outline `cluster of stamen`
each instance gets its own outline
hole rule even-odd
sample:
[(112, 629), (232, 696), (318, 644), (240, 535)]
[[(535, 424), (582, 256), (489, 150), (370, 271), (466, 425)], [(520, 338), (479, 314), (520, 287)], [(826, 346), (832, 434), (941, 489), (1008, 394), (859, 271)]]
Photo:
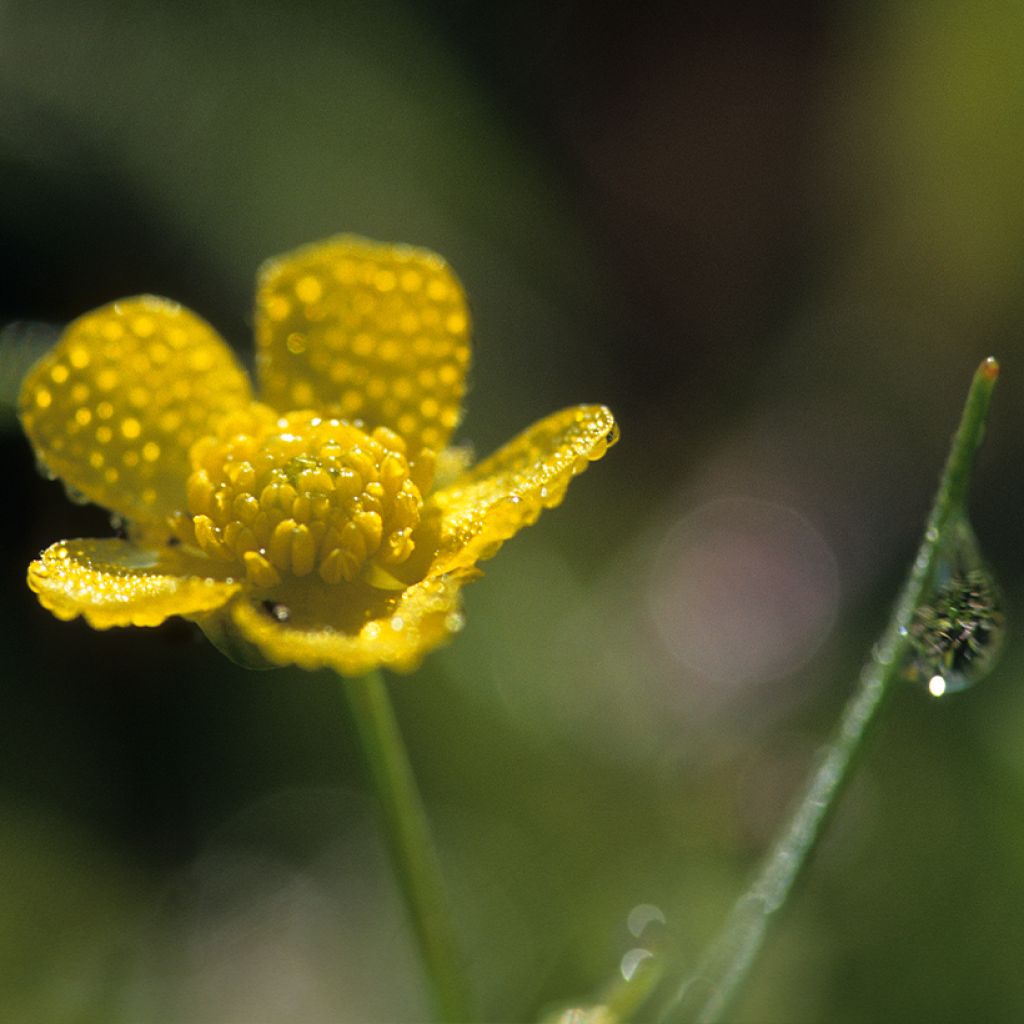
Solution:
[(414, 546), (412, 533), (419, 521), (425, 482), (409, 463), (403, 438), (383, 427), (368, 433), (347, 421), (320, 418), (311, 412), (295, 412), (282, 417), (263, 406), (256, 405), (221, 422), (217, 434), (198, 441), (191, 450), (192, 471), (187, 482), (188, 517), (177, 525), (179, 536), (215, 559), (239, 564), (254, 587), (276, 587), (287, 576), (302, 577), (315, 572), (328, 584), (354, 581), (372, 568), (380, 578), (409, 558)]

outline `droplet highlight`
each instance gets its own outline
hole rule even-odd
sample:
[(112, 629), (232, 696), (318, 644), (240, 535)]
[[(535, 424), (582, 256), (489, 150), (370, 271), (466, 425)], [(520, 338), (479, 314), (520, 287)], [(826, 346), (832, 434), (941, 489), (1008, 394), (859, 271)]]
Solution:
[(641, 965), (647, 960), (653, 958), (653, 954), (650, 950), (638, 947), (630, 950), (625, 953), (621, 959), (620, 964), (620, 972), (624, 980), (628, 982), (634, 978)]
[(640, 904), (633, 907), (627, 917), (627, 928), (635, 938), (640, 938), (650, 925), (654, 924), (666, 925), (666, 918), (664, 913), (658, 906), (651, 904)]

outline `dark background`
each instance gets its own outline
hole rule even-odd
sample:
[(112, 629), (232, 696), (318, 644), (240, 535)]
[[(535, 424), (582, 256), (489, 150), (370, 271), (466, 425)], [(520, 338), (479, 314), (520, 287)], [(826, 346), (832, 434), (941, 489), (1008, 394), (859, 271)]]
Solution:
[[(506, 547), (467, 594), (467, 630), (393, 690), (437, 831), (485, 1020), (527, 1020), (562, 1001), (591, 999), (631, 948), (655, 944), (681, 973), (722, 919), (829, 731), (908, 567), (972, 370), (990, 352), (1005, 368), (973, 498), (977, 533), (1002, 582), (1012, 620), (1003, 661), (981, 686), (936, 702), (909, 686), (890, 707), (824, 847), (786, 913), (738, 1013), (742, 1021), (1017, 1020), (1024, 1002), (1024, 697), (1014, 612), (1024, 592), (1024, 402), (1024, 11), (1018, 3), (526, 4), (357, 3), (67, 4), (13, 0), (0, 5), (0, 324), (0, 441), (7, 479), (0, 593), (0, 1008), (12, 1020), (226, 1024), (412, 1019), (424, 1013), (413, 953), (378, 841), (341, 686), (327, 674), (247, 673), (224, 660), (187, 624), (101, 634), (43, 613), (22, 583), (27, 561), (56, 538), (110, 533), (103, 510), (73, 505), (37, 474), (12, 410), (18, 378), (52, 327), (117, 297), (151, 291), (192, 306), (250, 359), (252, 277), (262, 259), (343, 230), (441, 251), (464, 280), (476, 321), (475, 371), (461, 437), (485, 453), (546, 412), (582, 401), (605, 401), (622, 421), (622, 443), (572, 487), (565, 505)], [(660, 907), (667, 926), (637, 939), (625, 922), (638, 903)]]

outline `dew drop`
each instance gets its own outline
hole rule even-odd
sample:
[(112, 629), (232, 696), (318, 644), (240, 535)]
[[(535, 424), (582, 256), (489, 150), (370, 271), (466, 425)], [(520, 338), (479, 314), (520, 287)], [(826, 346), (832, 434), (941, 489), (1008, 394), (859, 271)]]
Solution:
[(84, 505), (89, 504), (90, 500), (88, 496), (84, 494), (81, 490), (65, 482), (64, 487), (67, 497), (73, 504), (80, 505)]
[(622, 976), (625, 981), (631, 981), (643, 962), (653, 957), (653, 953), (650, 950), (642, 948), (635, 948), (626, 952), (621, 959), (620, 964), (620, 971)]
[(57, 473), (48, 466), (42, 458), (37, 455), (35, 462), (37, 472), (45, 479), (52, 481), (57, 479)]
[(656, 923), (662, 925), (666, 924), (666, 916), (660, 908), (652, 904), (640, 904), (632, 908), (627, 917), (627, 926), (630, 932), (634, 937), (639, 938), (649, 926)]
[(949, 531), (949, 540), (942, 551), (929, 597), (916, 611), (907, 631), (911, 644), (906, 674), (936, 698), (969, 688), (989, 673), (997, 658), (1003, 641), (1005, 620), (998, 588), (980, 553), (972, 528), (966, 519), (960, 519)]
[(268, 600), (261, 603), (263, 610), (272, 618), (279, 622), (288, 622), (291, 617), (291, 609), (286, 605), (281, 603)]

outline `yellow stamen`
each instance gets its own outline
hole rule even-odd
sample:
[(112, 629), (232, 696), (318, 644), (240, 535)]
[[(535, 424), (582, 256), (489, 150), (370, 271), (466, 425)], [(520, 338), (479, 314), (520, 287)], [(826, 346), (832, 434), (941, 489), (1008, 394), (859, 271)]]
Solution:
[(411, 477), (401, 437), (381, 427), (370, 435), (350, 423), (300, 411), (281, 417), (265, 406), (253, 405), (248, 412), (230, 416), (219, 425), (219, 433), (196, 442), (191, 453), (193, 468), (186, 490), (194, 542), (213, 558), (237, 562), (256, 587), (276, 587), (286, 576), (303, 577), (317, 571), (323, 580), (331, 584), (383, 577), (370, 567), (394, 566), (406, 561), (413, 551), (412, 533), (419, 521), (422, 504), (421, 492)]
[(267, 560), (264, 556), (255, 551), (248, 551), (242, 556), (248, 578), (255, 587), (270, 588), (281, 584), (281, 577), (277, 571)]

